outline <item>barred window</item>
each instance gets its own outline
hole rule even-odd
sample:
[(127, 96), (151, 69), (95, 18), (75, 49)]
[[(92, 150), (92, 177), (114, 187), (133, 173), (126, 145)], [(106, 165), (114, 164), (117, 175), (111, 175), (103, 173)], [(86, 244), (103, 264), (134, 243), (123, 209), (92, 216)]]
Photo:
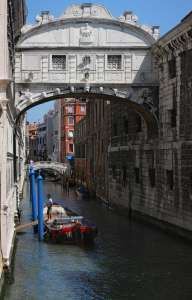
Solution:
[(118, 131), (117, 124), (115, 121), (112, 125), (112, 136), (117, 136), (118, 135)]
[(66, 55), (52, 55), (52, 66), (53, 70), (65, 70), (66, 68)]
[(68, 119), (68, 123), (69, 125), (73, 125), (74, 123), (74, 117), (73, 116), (69, 116)]
[(169, 61), (168, 62), (169, 77), (171, 79), (175, 78), (176, 76), (176, 59), (174, 58)]
[(142, 130), (142, 125), (141, 118), (137, 113), (136, 116), (136, 132), (141, 132)]
[(114, 180), (116, 177), (116, 166), (114, 164), (112, 167), (112, 176)]
[(120, 70), (122, 66), (122, 59), (121, 55), (108, 55), (107, 60), (107, 68), (111, 70)]
[(156, 181), (155, 182), (156, 176), (156, 172), (155, 168), (149, 168), (148, 172), (149, 170), (149, 178), (151, 187), (155, 187)]
[(173, 176), (173, 170), (166, 170), (167, 176), (167, 184), (170, 190), (173, 190), (174, 181)]
[(138, 185), (140, 182), (140, 169), (137, 167), (135, 167), (135, 181)]

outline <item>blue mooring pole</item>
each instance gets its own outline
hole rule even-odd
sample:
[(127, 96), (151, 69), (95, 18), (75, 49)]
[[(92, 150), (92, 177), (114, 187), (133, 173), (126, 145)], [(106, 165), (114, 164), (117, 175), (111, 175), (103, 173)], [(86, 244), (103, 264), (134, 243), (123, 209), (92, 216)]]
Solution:
[(41, 175), (39, 175), (37, 180), (38, 182), (38, 230), (39, 240), (41, 241), (43, 240), (44, 232), (44, 227), (43, 210), (43, 198), (42, 181), (43, 179)]
[(35, 173), (32, 167), (30, 174), (30, 191), (32, 203), (32, 220), (35, 221), (37, 220), (37, 205), (36, 198), (35, 183)]
[(29, 174), (30, 188), (30, 203), (32, 200), (32, 194), (31, 181), (31, 173), (33, 169), (33, 168), (31, 165), (29, 168)]

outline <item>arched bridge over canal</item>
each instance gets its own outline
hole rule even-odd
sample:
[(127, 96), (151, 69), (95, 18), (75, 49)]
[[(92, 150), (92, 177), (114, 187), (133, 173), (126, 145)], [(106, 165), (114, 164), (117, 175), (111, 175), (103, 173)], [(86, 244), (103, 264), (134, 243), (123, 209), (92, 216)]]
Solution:
[(41, 169), (48, 170), (52, 170), (59, 173), (60, 175), (64, 175), (69, 176), (71, 171), (70, 165), (67, 163), (61, 163), (53, 161), (37, 161), (39, 162), (34, 162), (33, 165), (34, 170), (43, 170)]

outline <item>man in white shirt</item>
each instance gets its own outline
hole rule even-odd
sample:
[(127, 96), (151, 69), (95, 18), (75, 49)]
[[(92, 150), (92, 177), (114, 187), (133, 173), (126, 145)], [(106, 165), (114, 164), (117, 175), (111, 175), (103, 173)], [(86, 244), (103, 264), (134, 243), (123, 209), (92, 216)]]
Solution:
[(50, 194), (47, 194), (47, 199), (48, 197), (47, 204), (47, 214), (48, 220), (51, 220), (51, 215), (52, 209), (53, 201)]

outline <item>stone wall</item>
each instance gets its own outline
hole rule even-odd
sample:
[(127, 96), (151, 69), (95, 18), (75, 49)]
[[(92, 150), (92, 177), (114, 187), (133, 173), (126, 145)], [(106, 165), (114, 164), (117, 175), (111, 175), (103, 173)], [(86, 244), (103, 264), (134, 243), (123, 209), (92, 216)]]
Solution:
[[(188, 20), (181, 23), (180, 35), (185, 35), (176, 39), (178, 28), (169, 33), (155, 45), (153, 51), (159, 71), (159, 98), (155, 90), (151, 99), (156, 99), (156, 115), (158, 119), (158, 134), (152, 138), (148, 135), (149, 129), (142, 116), (132, 110), (124, 103), (114, 101), (108, 101), (111, 105), (105, 106), (104, 121), (99, 119), (99, 109), (96, 105), (97, 101), (90, 103), (89, 128), (90, 152), (92, 151), (91, 161), (93, 161), (93, 174), (95, 191), (97, 196), (122, 213), (127, 214), (131, 211), (155, 220), (187, 230), (192, 230), (192, 143), (191, 134), (192, 124), (191, 119), (192, 75), (191, 67), (192, 55), (192, 44), (190, 30), (192, 22), (192, 17), (189, 16)], [(107, 145), (101, 154), (100, 150), (102, 137)], [(102, 194), (102, 187), (105, 183), (105, 193)], [(107, 162), (100, 167), (103, 158)]]

